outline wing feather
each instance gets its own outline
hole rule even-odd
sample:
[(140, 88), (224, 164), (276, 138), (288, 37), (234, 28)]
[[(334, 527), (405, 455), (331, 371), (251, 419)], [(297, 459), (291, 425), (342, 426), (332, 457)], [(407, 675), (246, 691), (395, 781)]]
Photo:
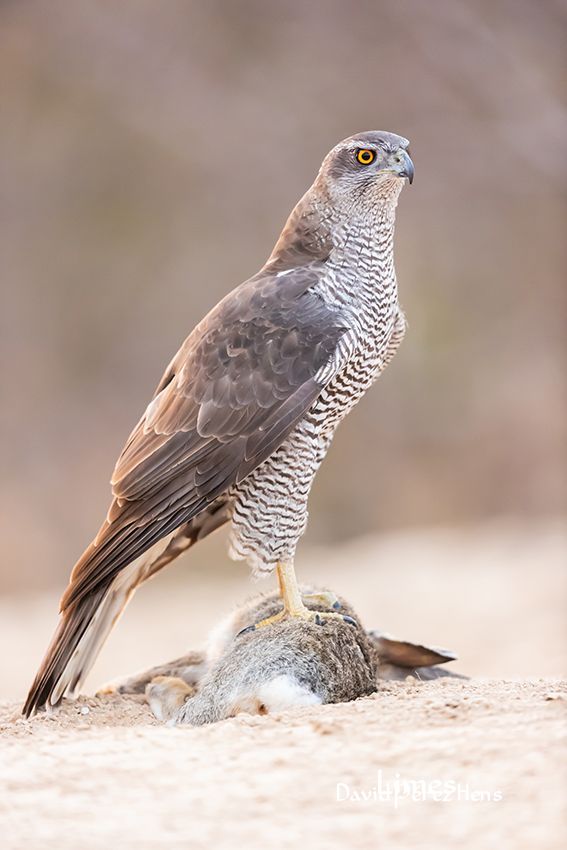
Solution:
[(99, 535), (75, 567), (62, 607), (76, 602), (103, 582), (108, 582), (123, 567), (179, 525), (191, 519), (274, 452), (314, 402), (322, 389), (315, 376), (333, 357), (346, 327), (339, 314), (328, 307), (312, 288), (322, 271), (315, 263), (280, 277), (262, 273), (232, 292), (195, 328), (168, 367), (148, 408), (127, 441), (112, 476), (114, 499)]

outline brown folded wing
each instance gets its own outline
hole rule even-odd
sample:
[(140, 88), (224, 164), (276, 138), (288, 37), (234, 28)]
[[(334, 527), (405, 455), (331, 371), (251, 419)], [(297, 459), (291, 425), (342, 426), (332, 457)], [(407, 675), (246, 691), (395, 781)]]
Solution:
[(323, 386), (315, 380), (318, 372), (332, 357), (345, 328), (337, 312), (330, 310), (312, 288), (322, 270), (315, 264), (278, 275), (260, 274), (232, 292), (203, 321), (187, 339), (163, 377), (152, 402), (131, 435), (117, 463), (112, 480), (114, 498), (104, 525), (73, 571), (72, 580), (62, 602), (63, 608), (81, 599), (100, 584), (107, 584), (119, 571), (170, 532), (193, 517), (272, 454), (315, 401)]

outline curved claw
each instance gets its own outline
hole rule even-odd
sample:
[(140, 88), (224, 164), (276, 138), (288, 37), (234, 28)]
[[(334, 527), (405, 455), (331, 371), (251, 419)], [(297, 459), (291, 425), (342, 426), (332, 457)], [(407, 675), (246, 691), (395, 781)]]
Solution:
[[(356, 628), (358, 625), (357, 621), (349, 615), (342, 615), (342, 620), (346, 623)], [(326, 621), (325, 618), (325, 613), (320, 614), (318, 612), (315, 616), (314, 620), (317, 625), (324, 625)], [(334, 619), (337, 615), (333, 614)]]
[(337, 610), (342, 607), (340, 601), (334, 592), (324, 590), (300, 594), (304, 604), (309, 607), (311, 604), (315, 605), (319, 605), (330, 609)]
[(257, 625), (253, 624), (251, 625), (246, 627), (242, 629), (237, 633), (235, 637), (237, 638), (244, 634), (252, 632), (256, 630), (256, 626)]

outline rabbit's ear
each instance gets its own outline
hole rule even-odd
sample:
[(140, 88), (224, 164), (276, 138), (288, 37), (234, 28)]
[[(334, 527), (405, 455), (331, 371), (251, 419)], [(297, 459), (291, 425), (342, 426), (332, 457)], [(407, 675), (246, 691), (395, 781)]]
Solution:
[(368, 636), (375, 647), (380, 661), (406, 668), (414, 668), (442, 664), (454, 660), (458, 657), (450, 650), (434, 647), (429, 647), (407, 641), (399, 640), (378, 631), (369, 631)]

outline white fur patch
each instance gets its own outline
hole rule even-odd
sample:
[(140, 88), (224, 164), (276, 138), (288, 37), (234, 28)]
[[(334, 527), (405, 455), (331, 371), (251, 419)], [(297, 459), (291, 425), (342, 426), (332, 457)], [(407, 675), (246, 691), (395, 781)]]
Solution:
[(256, 694), (259, 701), (265, 708), (267, 713), (278, 712), (295, 707), (313, 705), (320, 705), (322, 702), (321, 698), (308, 688), (300, 684), (292, 677), (286, 674), (282, 674), (259, 686)]

